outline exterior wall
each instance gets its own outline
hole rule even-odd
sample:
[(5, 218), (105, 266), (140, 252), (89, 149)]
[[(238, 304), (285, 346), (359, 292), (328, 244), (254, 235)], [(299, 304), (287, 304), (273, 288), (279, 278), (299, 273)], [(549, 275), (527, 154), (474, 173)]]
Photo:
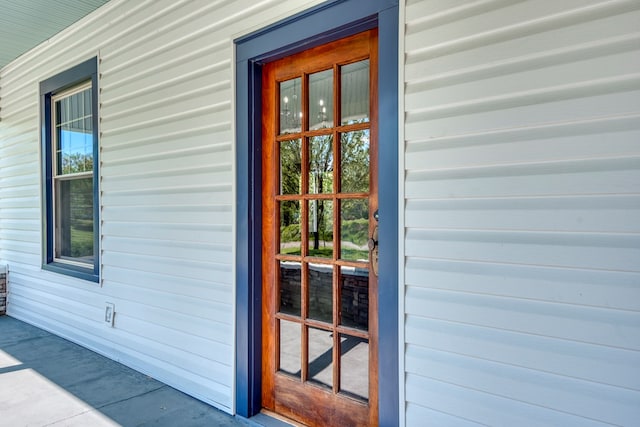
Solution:
[[(640, 197), (640, 35), (640, 2), (634, 1), (413, 0), (406, 7), (404, 123), (404, 267), (404, 387), (405, 425), (570, 425), (631, 424), (640, 418)], [(52, 331), (149, 374), (226, 411), (233, 412), (234, 339), (233, 256), (233, 39), (319, 2), (313, 1), (114, 1), (0, 70), (0, 264), (11, 268), (10, 315)], [(97, 54), (100, 60), (102, 283), (88, 283), (42, 270), (38, 82)], [(115, 328), (103, 323), (105, 302), (116, 304)]]
[[(11, 292), (8, 314), (63, 336), (135, 368), (226, 411), (233, 412), (234, 378), (233, 213), (233, 39), (308, 7), (318, 1), (241, 0), (228, 2), (156, 0), (136, 1), (115, 0), (0, 70), (0, 263), (11, 266)], [(42, 247), (38, 82), (96, 55), (99, 59), (100, 84), (101, 283), (95, 284), (41, 270)], [(106, 302), (115, 303), (115, 328), (111, 328), (103, 321)]]
[(7, 286), (7, 274), (6, 267), (0, 265), (0, 316), (6, 314), (6, 308)]
[(640, 138), (640, 14), (638, 1), (434, 1), (413, 1), (406, 6), (405, 71), (405, 275), (406, 425), (636, 425), (640, 416)]

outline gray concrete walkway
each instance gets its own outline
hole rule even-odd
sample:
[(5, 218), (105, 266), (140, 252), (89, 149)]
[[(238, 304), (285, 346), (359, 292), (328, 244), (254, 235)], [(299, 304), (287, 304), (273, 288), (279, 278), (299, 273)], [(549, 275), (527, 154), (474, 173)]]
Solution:
[(95, 427), (118, 426), (190, 427), (209, 426), (257, 426), (254, 422), (225, 414), (162, 383), (84, 348), (40, 329), (6, 316), (0, 316), (0, 427), (87, 426)]

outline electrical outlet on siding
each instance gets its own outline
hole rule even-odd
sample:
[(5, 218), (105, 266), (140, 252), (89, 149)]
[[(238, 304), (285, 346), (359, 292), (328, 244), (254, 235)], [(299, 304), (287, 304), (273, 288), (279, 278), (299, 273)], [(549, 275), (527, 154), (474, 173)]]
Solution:
[(110, 326), (110, 327), (114, 327), (115, 311), (115, 305), (112, 303), (107, 302), (105, 306), (104, 317), (104, 322)]

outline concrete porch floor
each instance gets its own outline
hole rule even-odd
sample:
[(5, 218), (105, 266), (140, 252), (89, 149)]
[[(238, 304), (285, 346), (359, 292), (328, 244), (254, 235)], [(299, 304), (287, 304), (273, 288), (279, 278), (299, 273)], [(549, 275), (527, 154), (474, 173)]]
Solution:
[(0, 427), (87, 426), (97, 427), (116, 426), (192, 427), (207, 426), (254, 426), (271, 424), (270, 419), (263, 423), (262, 418), (249, 420), (231, 416), (174, 389), (169, 386), (57, 336), (8, 316), (0, 316)]

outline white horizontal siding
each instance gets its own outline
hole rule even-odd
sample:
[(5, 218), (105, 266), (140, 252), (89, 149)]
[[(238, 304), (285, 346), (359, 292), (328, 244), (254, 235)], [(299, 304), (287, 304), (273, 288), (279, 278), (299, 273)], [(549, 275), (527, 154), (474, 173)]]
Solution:
[[(233, 180), (233, 39), (317, 3), (313, 1), (234, 1), (148, 0), (136, 2), (112, 0), (105, 6), (0, 70), (0, 264), (8, 263), (11, 273), (8, 314), (52, 331), (149, 374), (226, 411), (234, 412), (234, 372)], [(90, 57), (99, 56), (101, 253), (101, 284), (94, 284), (41, 270), (42, 226), (39, 130), (39, 82)], [(116, 304), (115, 328), (110, 328), (102, 322), (106, 301)]]
[[(6, 94), (10, 88), (0, 72), (0, 259), (5, 265), (11, 260), (22, 263), (33, 264), (40, 263), (41, 232), (40, 195), (40, 171), (38, 162), (39, 148), (37, 141), (37, 101), (38, 97), (36, 92), (29, 92), (20, 97), (21, 104), (31, 105), (33, 111), (27, 110), (21, 105), (17, 108), (12, 108), (12, 104), (4, 101), (11, 100)], [(15, 124), (10, 127), (8, 123)]]
[(408, 425), (635, 425), (640, 417), (640, 143), (640, 4), (636, 1), (433, 1), (412, 1), (406, 5), (405, 72), (405, 273), (405, 418)]

